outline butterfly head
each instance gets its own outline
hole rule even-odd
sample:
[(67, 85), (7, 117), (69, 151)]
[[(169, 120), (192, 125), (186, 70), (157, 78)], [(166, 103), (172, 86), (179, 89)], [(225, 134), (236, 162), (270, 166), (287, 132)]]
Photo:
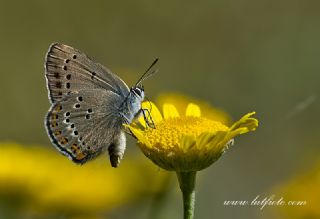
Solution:
[(143, 101), (145, 96), (144, 92), (144, 88), (141, 84), (141, 86), (137, 86), (133, 87), (130, 89), (130, 93), (138, 99), (138, 100)]

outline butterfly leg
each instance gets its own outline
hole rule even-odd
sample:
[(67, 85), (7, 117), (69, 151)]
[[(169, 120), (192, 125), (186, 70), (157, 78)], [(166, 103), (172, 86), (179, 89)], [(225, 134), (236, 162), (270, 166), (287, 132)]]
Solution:
[[(151, 115), (150, 111), (147, 109), (141, 109), (141, 111), (143, 115), (145, 121), (148, 127), (149, 126), (151, 128), (155, 129), (156, 127)], [(149, 122), (151, 121), (151, 123)], [(150, 118), (150, 121), (149, 120)]]

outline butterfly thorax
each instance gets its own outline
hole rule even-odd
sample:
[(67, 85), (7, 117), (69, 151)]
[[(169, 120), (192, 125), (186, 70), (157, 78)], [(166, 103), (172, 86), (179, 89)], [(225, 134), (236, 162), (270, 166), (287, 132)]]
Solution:
[(122, 115), (126, 123), (130, 124), (133, 120), (134, 119), (140, 115), (141, 108), (141, 104), (144, 99), (144, 92), (142, 88), (138, 87), (135, 87), (131, 88), (127, 98), (124, 100), (123, 104), (121, 104), (119, 112), (121, 112), (121, 117)]

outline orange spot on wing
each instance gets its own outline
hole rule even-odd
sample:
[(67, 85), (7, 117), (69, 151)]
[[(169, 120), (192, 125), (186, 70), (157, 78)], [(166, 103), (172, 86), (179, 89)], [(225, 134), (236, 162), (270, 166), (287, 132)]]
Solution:
[(61, 135), (61, 131), (55, 131), (54, 134), (56, 136)]
[(73, 144), (71, 147), (71, 151), (76, 154), (79, 153), (79, 149), (77, 148), (77, 144)]
[(64, 145), (66, 145), (68, 143), (68, 139), (64, 137), (63, 137), (60, 143)]
[(54, 122), (58, 117), (57, 114), (53, 113), (52, 113), (51, 118)]
[(77, 160), (81, 160), (87, 156), (87, 154), (85, 153), (79, 152), (81, 153), (77, 154), (76, 158)]
[(56, 112), (60, 112), (62, 110), (62, 106), (61, 105), (57, 105), (54, 110)]
[(73, 144), (72, 146), (71, 144), (71, 148), (72, 154), (73, 152), (76, 156), (75, 159), (80, 160), (84, 159), (87, 155), (87, 153), (81, 151), (81, 150), (78, 146), (77, 144)]
[(57, 122), (53, 121), (51, 121), (51, 125), (53, 128), (58, 126)]
[(58, 117), (59, 116), (55, 113), (56, 111), (55, 109), (54, 113), (53, 111), (51, 115), (50, 118), (51, 116), (51, 121), (50, 122), (52, 127), (57, 127), (58, 125), (57, 121)]

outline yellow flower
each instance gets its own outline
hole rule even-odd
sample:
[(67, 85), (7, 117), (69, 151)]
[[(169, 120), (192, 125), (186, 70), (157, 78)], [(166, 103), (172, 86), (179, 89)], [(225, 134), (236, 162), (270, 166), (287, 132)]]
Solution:
[(75, 165), (62, 156), (59, 156), (53, 148), (36, 146), (25, 146), (13, 143), (0, 143), (0, 151), (1, 155), (0, 164), (0, 194), (13, 200), (19, 200), (20, 206), (29, 211), (36, 212), (42, 212), (52, 214), (62, 212), (66, 214), (81, 217), (93, 218), (100, 213), (136, 200), (158, 193), (162, 188), (162, 184), (166, 178), (164, 172), (160, 172), (152, 166), (140, 159), (128, 158), (124, 160), (123, 165), (116, 170), (112, 169), (104, 157), (82, 166)]
[[(279, 194), (287, 204), (283, 206), (277, 206), (279, 207), (274, 209), (280, 213), (281, 218), (288, 219), (303, 219), (308, 218), (313, 219), (320, 218), (320, 160), (317, 160), (313, 166), (309, 166), (306, 170), (301, 171), (295, 174), (295, 176), (288, 180), (288, 181), (276, 186), (272, 190), (275, 194)], [(294, 204), (290, 204), (290, 202)]]
[(230, 127), (227, 126), (218, 121), (208, 119), (202, 116), (199, 106), (191, 103), (187, 107), (184, 116), (181, 116), (175, 106), (171, 104), (163, 104), (163, 116), (153, 103), (145, 102), (142, 107), (150, 112), (151, 116), (148, 120), (152, 119), (155, 124), (155, 128), (150, 128), (146, 123), (144, 118), (139, 118), (139, 124), (133, 124), (128, 127), (138, 140), (140, 148), (146, 156), (163, 169), (179, 172), (189, 172), (201, 170), (209, 166), (219, 158), (233, 141), (234, 136), (240, 135), (256, 129), (258, 125), (257, 119), (251, 117), (254, 113), (248, 113)]

